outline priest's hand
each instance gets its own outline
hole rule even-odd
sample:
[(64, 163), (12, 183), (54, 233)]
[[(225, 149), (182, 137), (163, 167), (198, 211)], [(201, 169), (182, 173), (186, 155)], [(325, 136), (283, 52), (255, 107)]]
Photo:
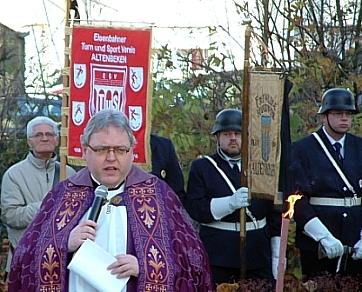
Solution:
[(73, 252), (77, 250), (86, 239), (90, 239), (90, 240), (94, 241), (96, 233), (96, 222), (95, 222), (91, 220), (87, 220), (79, 223), (70, 233), (68, 240), (68, 252)]
[(138, 277), (139, 271), (139, 267), (138, 260), (135, 256), (128, 254), (124, 254), (126, 255), (117, 255), (116, 258), (117, 260), (106, 268), (111, 271), (111, 274), (116, 275), (118, 279), (119, 278), (123, 278), (131, 276)]

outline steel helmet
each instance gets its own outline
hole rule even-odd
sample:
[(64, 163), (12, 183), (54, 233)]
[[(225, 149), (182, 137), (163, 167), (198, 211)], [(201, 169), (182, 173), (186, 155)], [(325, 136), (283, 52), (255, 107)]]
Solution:
[(237, 131), (241, 132), (241, 124), (242, 114), (240, 110), (236, 109), (225, 109), (221, 111), (216, 115), (216, 117), (215, 122), (212, 129), (211, 134), (215, 134), (221, 131), (225, 131), (229, 130), (233, 131)]
[(318, 113), (321, 114), (325, 113), (330, 110), (340, 110), (351, 111), (356, 112), (356, 108), (354, 96), (353, 96), (352, 92), (346, 89), (342, 88), (333, 88), (324, 92), (323, 96), (322, 97), (322, 102), (320, 107)]

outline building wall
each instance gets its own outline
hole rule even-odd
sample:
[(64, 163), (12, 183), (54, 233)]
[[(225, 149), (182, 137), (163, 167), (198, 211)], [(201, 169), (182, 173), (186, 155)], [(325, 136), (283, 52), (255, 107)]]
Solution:
[(25, 34), (17, 32), (13, 30), (2, 24), (0, 24), (0, 97), (4, 98), (17, 96), (24, 95), (25, 91), (24, 84), (25, 60), (25, 39), (24, 41)]

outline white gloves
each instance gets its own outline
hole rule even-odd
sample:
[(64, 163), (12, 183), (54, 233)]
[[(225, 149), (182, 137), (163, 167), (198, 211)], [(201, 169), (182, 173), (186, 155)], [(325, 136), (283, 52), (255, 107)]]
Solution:
[[(271, 247), (272, 265), (272, 272), (274, 279), (277, 279), (279, 262), (280, 243), (281, 238), (279, 237), (281, 236), (275, 236), (271, 238)], [(286, 267), (286, 259), (284, 259), (284, 271)]]
[(352, 257), (354, 260), (358, 260), (362, 259), (362, 230), (360, 233), (360, 239), (354, 246), (354, 251), (352, 255)]
[(215, 220), (219, 220), (224, 217), (232, 213), (236, 210), (240, 208), (249, 206), (248, 193), (248, 188), (244, 187), (240, 187), (233, 195), (219, 198), (213, 198), (211, 201), (210, 206), (211, 212)]
[(244, 187), (240, 187), (231, 197), (230, 195), (230, 203), (229, 201), (230, 206), (233, 210), (234, 212), (236, 209), (240, 209), (240, 208), (249, 206), (248, 195), (248, 188)]
[(314, 217), (304, 225), (304, 232), (310, 237), (321, 244), (327, 257), (330, 259), (334, 258), (339, 257), (343, 255), (344, 249), (342, 243), (332, 235), (322, 222), (316, 217)]

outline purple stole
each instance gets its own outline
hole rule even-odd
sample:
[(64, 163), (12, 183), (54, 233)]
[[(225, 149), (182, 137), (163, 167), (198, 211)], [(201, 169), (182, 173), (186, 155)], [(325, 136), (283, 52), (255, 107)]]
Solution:
[(134, 186), (133, 188), (127, 189), (128, 195), (120, 194), (111, 199), (111, 204), (116, 205), (127, 205), (128, 228), (131, 228), (131, 232), (136, 256), (139, 260), (140, 271), (137, 283), (137, 291), (172, 291), (175, 276), (172, 263), (174, 260), (169, 244), (171, 238), (168, 238), (167, 227), (161, 215), (164, 211), (166, 207), (162, 204), (162, 200), (158, 200), (157, 195), (156, 187), (161, 188), (156, 184), (154, 179), (150, 179), (144, 183)]

